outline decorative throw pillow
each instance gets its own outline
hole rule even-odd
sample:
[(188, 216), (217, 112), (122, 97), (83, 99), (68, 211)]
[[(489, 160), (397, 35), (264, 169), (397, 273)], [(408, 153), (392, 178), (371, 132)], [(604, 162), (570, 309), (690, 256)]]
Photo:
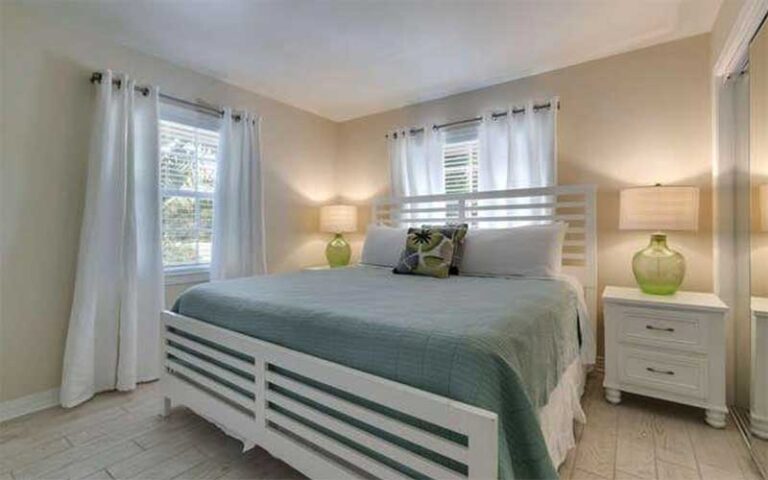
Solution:
[(412, 274), (430, 276), (438, 278), (444, 278), (448, 277), (454, 250), (453, 232), (449, 230), (442, 231), (438, 228), (409, 228), (405, 248), (398, 264), (392, 272), (400, 274)]
[(441, 232), (452, 231), (452, 236), (454, 244), (453, 258), (452, 259), (449, 271), (450, 275), (459, 275), (459, 268), (463, 256), (464, 248), (464, 240), (467, 234), (468, 228), (467, 222), (462, 224), (448, 224), (440, 226), (422, 225), (422, 228), (426, 228), (439, 229)]

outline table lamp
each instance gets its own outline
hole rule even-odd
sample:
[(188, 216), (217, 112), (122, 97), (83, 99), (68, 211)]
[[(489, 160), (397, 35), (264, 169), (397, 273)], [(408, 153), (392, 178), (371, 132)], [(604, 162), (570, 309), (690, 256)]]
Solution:
[(685, 260), (682, 255), (667, 246), (667, 235), (662, 231), (694, 231), (698, 229), (699, 192), (697, 187), (681, 186), (663, 186), (659, 184), (651, 187), (639, 187), (622, 190), (620, 194), (620, 230), (646, 230), (655, 231), (651, 235), (649, 245), (635, 254), (632, 262), (633, 272), (640, 289), (646, 293), (660, 295), (670, 295), (675, 293), (681, 284), (685, 275)]
[(342, 235), (342, 233), (356, 232), (357, 220), (357, 207), (348, 205), (329, 205), (321, 207), (320, 212), (320, 231), (326, 233), (333, 233), (335, 236), (328, 244), (326, 248), (326, 257), (330, 267), (334, 268), (348, 265), (351, 255), (351, 250), (349, 245)]

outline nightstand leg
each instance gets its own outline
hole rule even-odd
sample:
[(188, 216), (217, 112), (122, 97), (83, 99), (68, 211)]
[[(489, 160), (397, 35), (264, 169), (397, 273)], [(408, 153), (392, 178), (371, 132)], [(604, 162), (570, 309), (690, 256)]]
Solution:
[(171, 398), (167, 397), (163, 397), (163, 409), (162, 416), (164, 417), (168, 417), (171, 413), (172, 405)]
[(605, 397), (608, 402), (614, 404), (619, 404), (621, 401), (621, 391), (617, 389), (609, 388), (605, 388)]
[(721, 411), (707, 409), (706, 412), (706, 417), (705, 417), (707, 424), (715, 428), (724, 428), (726, 425), (726, 413)]

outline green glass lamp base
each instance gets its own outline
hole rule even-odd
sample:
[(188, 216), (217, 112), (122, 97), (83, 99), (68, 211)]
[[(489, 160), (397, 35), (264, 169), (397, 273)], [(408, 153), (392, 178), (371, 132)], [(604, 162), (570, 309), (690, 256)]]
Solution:
[(351, 257), (351, 248), (347, 241), (343, 238), (341, 234), (336, 234), (334, 238), (328, 244), (325, 251), (328, 262), (331, 268), (343, 267), (348, 265)]
[(634, 275), (639, 286), (643, 292), (656, 295), (671, 295), (677, 292), (685, 275), (685, 261), (682, 255), (668, 247), (666, 241), (666, 235), (661, 233), (651, 234), (651, 239), (648, 246), (634, 255), (632, 265)]

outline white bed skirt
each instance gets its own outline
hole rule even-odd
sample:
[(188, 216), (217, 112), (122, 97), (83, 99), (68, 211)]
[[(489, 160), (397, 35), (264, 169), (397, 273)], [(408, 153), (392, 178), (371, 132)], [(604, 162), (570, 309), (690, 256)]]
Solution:
[(577, 358), (565, 371), (556, 387), (550, 395), (548, 403), (539, 410), (539, 420), (543, 435), (552, 461), (556, 468), (564, 462), (569, 450), (576, 446), (573, 423), (575, 420), (581, 423), (586, 423), (586, 416), (581, 405), (581, 397), (584, 391), (586, 376), (586, 367), (582, 363), (581, 359)]

